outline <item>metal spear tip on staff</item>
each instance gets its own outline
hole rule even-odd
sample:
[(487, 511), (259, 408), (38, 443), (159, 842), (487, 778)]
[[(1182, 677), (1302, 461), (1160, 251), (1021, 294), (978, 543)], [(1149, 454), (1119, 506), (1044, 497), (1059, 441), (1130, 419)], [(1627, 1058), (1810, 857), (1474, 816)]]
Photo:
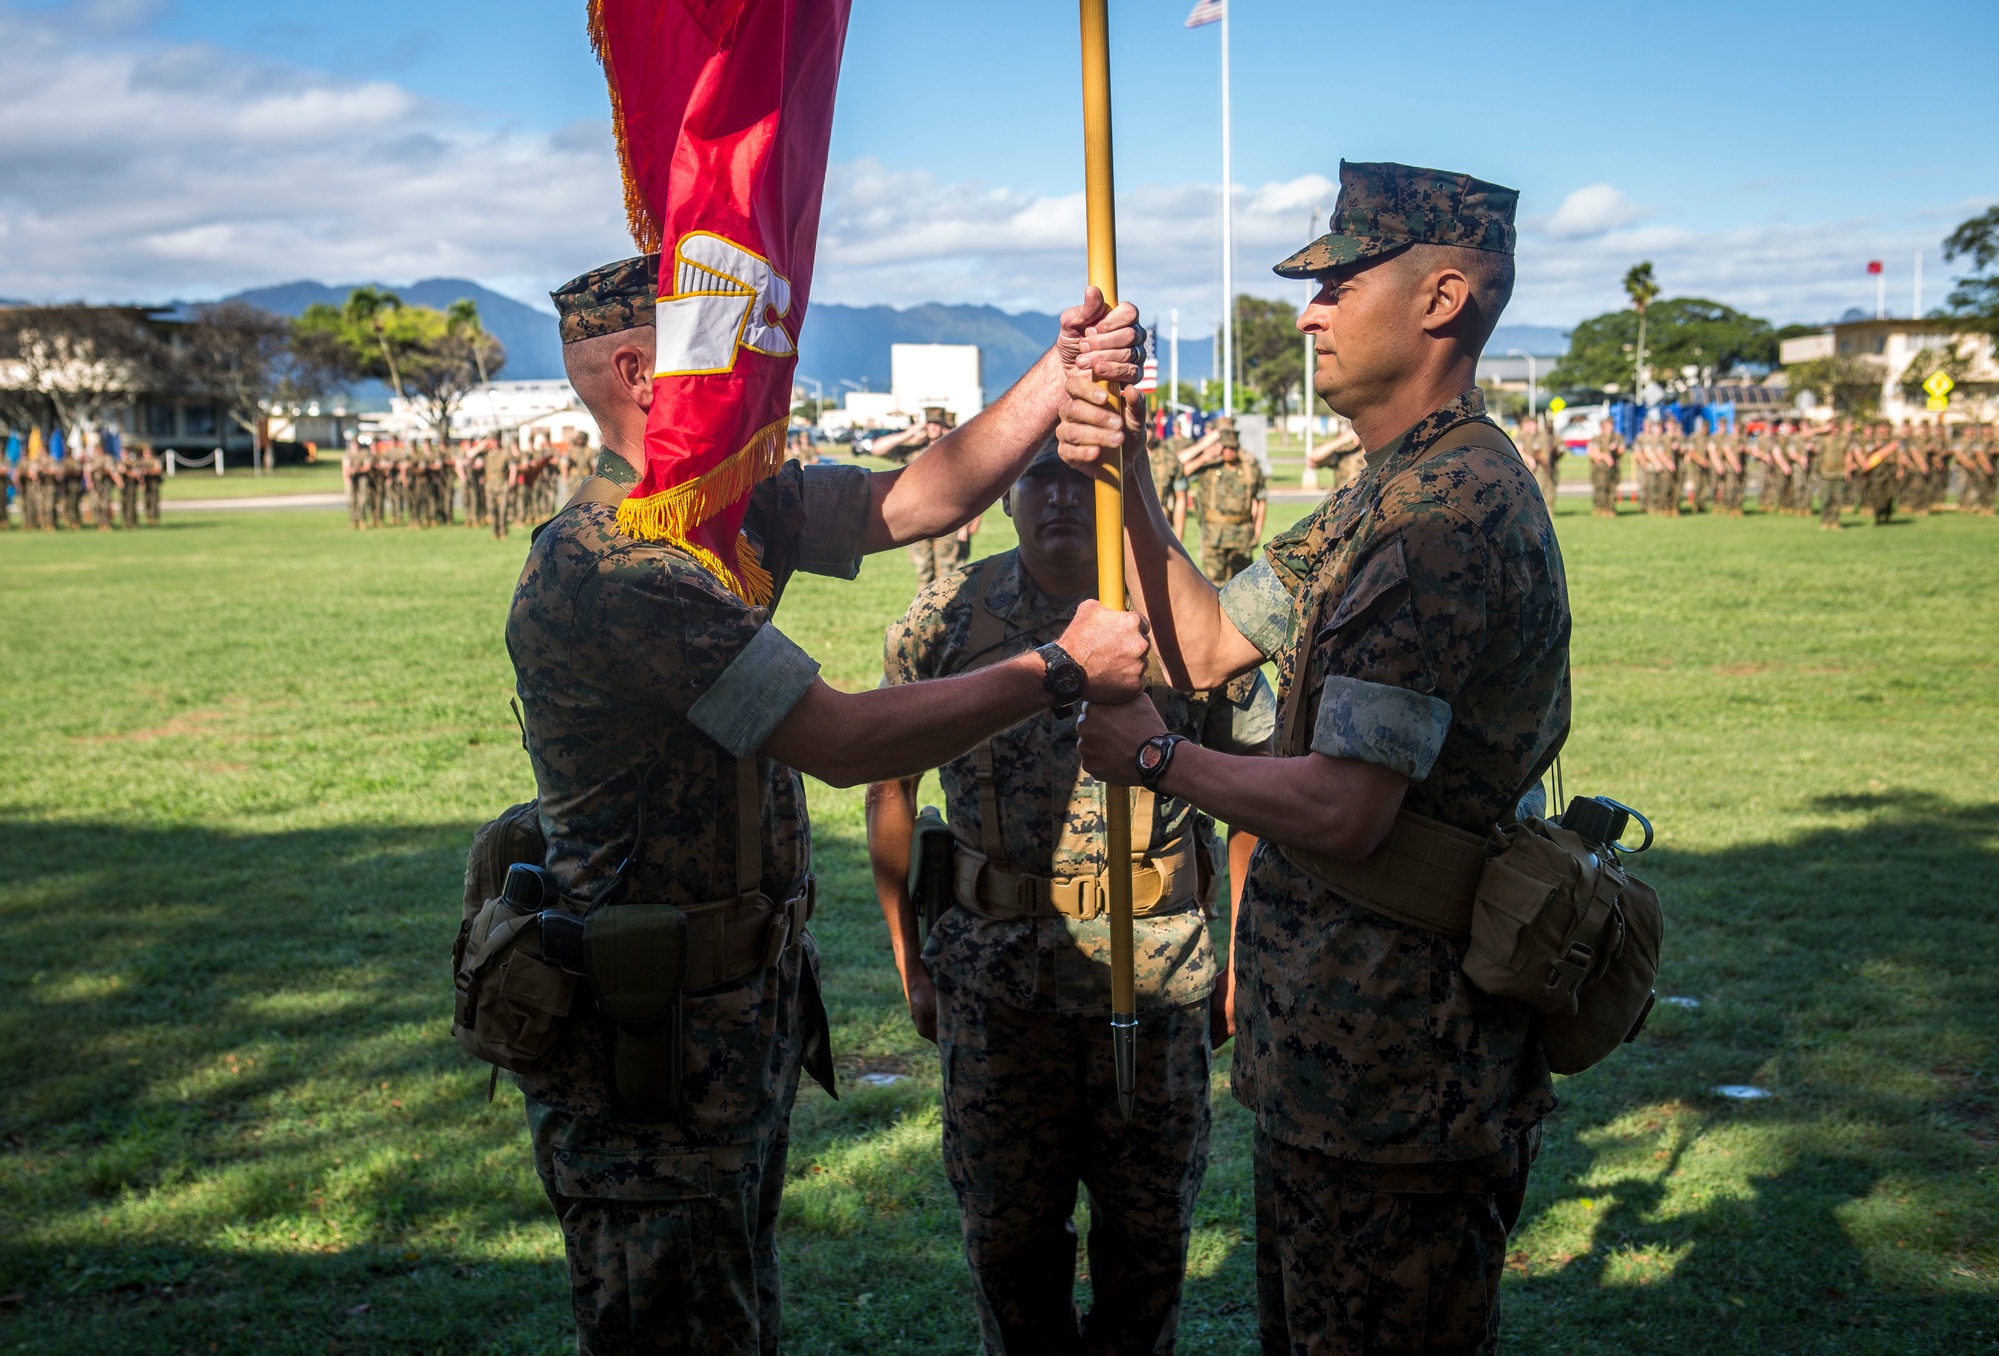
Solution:
[[(1101, 290), (1107, 307), (1118, 305), (1113, 156), (1107, 0), (1079, 0), (1088, 236), (1089, 283)], [(1136, 1045), (1130, 792), (1125, 785), (1106, 785), (1106, 843), (1112, 988), (1112, 1040), (1121, 1115), (1130, 1118), (1134, 1108)], [(1124, 611), (1126, 599), (1123, 540), (1122, 465), (1116, 458), (1099, 462), (1095, 492), (1099, 602), (1106, 608)], [(1112, 408), (1122, 410), (1121, 394), (1112, 382), (1103, 383)]]

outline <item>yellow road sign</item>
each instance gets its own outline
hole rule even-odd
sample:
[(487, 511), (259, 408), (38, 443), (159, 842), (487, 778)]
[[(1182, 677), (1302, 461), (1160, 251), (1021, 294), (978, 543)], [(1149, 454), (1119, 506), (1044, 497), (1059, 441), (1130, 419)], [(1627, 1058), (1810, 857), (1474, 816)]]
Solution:
[(1926, 404), (1927, 408), (1932, 411), (1942, 411), (1948, 408), (1948, 400), (1946, 394), (1933, 394), (1928, 397)]
[(1947, 373), (1940, 370), (1931, 374), (1922, 384), (1922, 389), (1934, 400), (1943, 400), (1954, 387), (1955, 383)]
[(1559, 396), (1550, 401), (1549, 406), (1550, 411), (1554, 413), (1559, 413), (1567, 407), (1566, 401)]

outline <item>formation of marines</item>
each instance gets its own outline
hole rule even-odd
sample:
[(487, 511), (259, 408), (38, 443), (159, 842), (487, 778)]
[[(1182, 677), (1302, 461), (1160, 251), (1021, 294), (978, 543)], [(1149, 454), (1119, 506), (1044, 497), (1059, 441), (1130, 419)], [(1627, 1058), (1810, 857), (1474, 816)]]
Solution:
[[(22, 529), (49, 531), (90, 527), (103, 531), (158, 525), (160, 510), (160, 487), (165, 468), (162, 458), (149, 446), (116, 452), (102, 443), (92, 442), (81, 455), (52, 458), (38, 436), (31, 437), (19, 462), (7, 468), (4, 485), (20, 508)], [(0, 499), (0, 530), (12, 524)]]
[(1637, 477), (1640, 505), (1646, 514), (1669, 517), (1707, 513), (1742, 517), (1752, 501), (1760, 513), (1818, 517), (1823, 529), (1838, 530), (1845, 512), (1857, 509), (1878, 525), (1892, 521), (1898, 506), (1921, 518), (1948, 506), (1955, 482), (1957, 512), (1992, 515), (1999, 484), (1999, 439), (1990, 423), (1945, 424), (1836, 419), (1819, 425), (1789, 420), (1750, 424), (1740, 432), (1698, 420), (1688, 433), (1675, 421), (1650, 420), (1628, 446), (1607, 419), (1589, 443), (1594, 512), (1614, 517), (1617, 488), (1626, 465)]
[[(616, 508), (644, 465), (645, 405), (624, 372), (652, 372), (656, 255), (595, 269), (556, 293), (570, 378), (605, 434), (592, 477), (535, 537), (506, 628), (559, 910), (671, 904), (690, 919), (675, 1061), (643, 1065), (600, 998), (565, 1012), (552, 1057), (518, 1072), (534, 1160), (566, 1241), (580, 1351), (775, 1352), (783, 1335), (776, 1245), (792, 1102), (803, 1075), (834, 1086), (812, 917), (815, 901), (801, 771), (836, 785), (869, 784), (869, 857), (913, 1023), (939, 1046), (945, 1169), (956, 1193), (986, 1353), (1172, 1351), (1194, 1198), (1207, 1163), (1211, 1051), (1233, 1036), (1231, 1091), (1253, 1111), (1258, 1310), (1265, 1352), (1492, 1351), (1498, 1335), (1498, 1280), (1554, 1091), (1529, 1008), (1476, 991), (1461, 970), (1466, 939), (1371, 913), (1314, 874), (1313, 860), (1369, 861), (1406, 819), (1476, 838), (1517, 816), (1568, 730), (1568, 604), (1545, 494), (1484, 410), (1475, 363), (1512, 291), (1515, 192), (1468, 177), (1397, 165), (1345, 165), (1329, 233), (1278, 267), (1321, 288), (1298, 325), (1321, 341), (1314, 389), (1351, 422), (1366, 456), (1348, 484), (1255, 556), (1261, 485), (1239, 447), (1148, 448), (1137, 382), (1146, 339), (1130, 306), (1108, 312), (1096, 293), (1064, 315), (1057, 344), (994, 405), (893, 472), (791, 462), (751, 491), (742, 526), (772, 584), (754, 606), (680, 550), (621, 531)], [(841, 694), (773, 620), (797, 570), (853, 579), (865, 555), (950, 536), (1003, 494), (1021, 546), (934, 576), (886, 635), (883, 684)], [(1119, 1117), (1108, 1027), (1105, 795), (1136, 787), (1132, 869), (1141, 1034), (1136, 1116)], [(924, 935), (909, 894), (915, 778), (940, 768), (951, 862), (945, 904)], [(1128, 466), (1125, 518), (1133, 613), (1094, 603), (1094, 466), (1114, 457)], [(1091, 1312), (1074, 1307), (1077, 1196), (1089, 1203)], [(1225, 906), (1233, 941), (1224, 975), (1206, 922)], [(1191, 508), (1205, 528), (1198, 570), (1178, 538)], [(1359, 377), (1340, 363), (1358, 351), (1382, 360)]]
[(591, 454), (586, 433), (558, 445), (544, 435), (525, 445), (515, 438), (466, 441), (449, 450), (438, 441), (359, 440), (342, 452), (341, 469), (350, 525), (357, 530), (393, 526), (419, 527), (448, 526), (460, 521), (468, 528), (490, 527), (496, 538), (505, 538), (512, 527), (539, 522), (551, 516), (570, 488), (586, 478)]

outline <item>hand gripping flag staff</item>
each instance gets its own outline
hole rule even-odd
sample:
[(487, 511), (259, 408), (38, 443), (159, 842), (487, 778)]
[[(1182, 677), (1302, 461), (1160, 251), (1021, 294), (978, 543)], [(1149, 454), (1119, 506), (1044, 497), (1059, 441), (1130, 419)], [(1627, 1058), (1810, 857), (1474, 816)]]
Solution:
[[(1101, 291), (1108, 307), (1118, 303), (1107, 0), (1080, 0), (1082, 75), (1089, 283)], [(1131, 800), (1127, 785), (1105, 785), (1109, 936), (1111, 947), (1112, 1037), (1120, 1110), (1128, 1118), (1133, 1112), (1136, 1050), (1136, 1028), (1132, 907)], [(1125, 609), (1122, 463), (1099, 466), (1095, 494), (1099, 602), (1108, 609)], [(1109, 383), (1105, 384), (1112, 408), (1122, 409), (1120, 393)]]
[(618, 509), (619, 528), (630, 536), (679, 546), (746, 603), (768, 605), (773, 581), (741, 527), (751, 491), (783, 465), (799, 330), (806, 307), (849, 0), (589, 0), (589, 34), (606, 73), (631, 231), (640, 249), (661, 254), (656, 319), (657, 359), (641, 477)]

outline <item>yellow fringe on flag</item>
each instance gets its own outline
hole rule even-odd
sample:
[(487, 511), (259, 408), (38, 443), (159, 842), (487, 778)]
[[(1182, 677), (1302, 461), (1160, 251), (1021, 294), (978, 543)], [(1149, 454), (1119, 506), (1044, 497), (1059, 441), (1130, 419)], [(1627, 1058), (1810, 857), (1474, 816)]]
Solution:
[(663, 229), (652, 209), (643, 197), (633, 172), (627, 140), (621, 92), (606, 49), (607, 32), (603, 10), (603, 0), (588, 0), (588, 32), (593, 51), (605, 71), (616, 147), (621, 171), (629, 231), (641, 253), (655, 253), (662, 249)]
[(759, 607), (769, 604), (775, 582), (746, 542), (738, 542), (739, 571), (731, 572), (714, 553), (689, 540), (688, 532), (717, 512), (738, 501), (783, 466), (787, 415), (758, 430), (744, 447), (697, 478), (641, 498), (632, 495), (621, 502), (617, 514), (618, 526), (625, 534), (643, 540), (668, 542), (689, 553), (736, 595)]

